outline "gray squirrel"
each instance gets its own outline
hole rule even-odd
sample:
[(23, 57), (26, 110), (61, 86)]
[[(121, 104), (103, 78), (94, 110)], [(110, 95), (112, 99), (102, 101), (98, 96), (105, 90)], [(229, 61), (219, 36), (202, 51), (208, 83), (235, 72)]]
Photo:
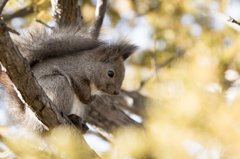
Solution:
[[(24, 57), (26, 58), (30, 65), (34, 75), (40, 85), (55, 105), (59, 111), (67, 116), (85, 132), (88, 128), (82, 122), (84, 111), (84, 104), (88, 105), (95, 101), (97, 92), (103, 92), (112, 95), (118, 95), (125, 75), (124, 61), (138, 48), (136, 46), (124, 40), (114, 43), (110, 43), (96, 39), (90, 38), (88, 28), (82, 28), (81, 30), (75, 26), (69, 26), (56, 29), (54, 29), (49, 32), (45, 29), (32, 29), (22, 36), (14, 40), (16, 45)], [(22, 102), (18, 98), (16, 93), (7, 76), (4, 72), (1, 72), (0, 77), (0, 82), (6, 92), (8, 101), (10, 116), (19, 122), (24, 126), (34, 128), (40, 133), (44, 131), (44, 125), (38, 121), (33, 112)], [(16, 118), (16, 114), (20, 115)]]

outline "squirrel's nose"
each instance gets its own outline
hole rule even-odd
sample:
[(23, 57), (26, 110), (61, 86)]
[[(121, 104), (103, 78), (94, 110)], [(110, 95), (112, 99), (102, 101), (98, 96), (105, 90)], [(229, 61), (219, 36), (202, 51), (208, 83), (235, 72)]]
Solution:
[(117, 95), (120, 93), (118, 91), (113, 91), (115, 92), (112, 94)]

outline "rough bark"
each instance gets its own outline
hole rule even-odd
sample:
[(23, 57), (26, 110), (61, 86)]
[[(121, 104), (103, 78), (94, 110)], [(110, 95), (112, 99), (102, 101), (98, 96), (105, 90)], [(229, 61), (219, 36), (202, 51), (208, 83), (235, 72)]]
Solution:
[[(47, 109), (50, 107), (54, 109), (54, 107), (51, 102), (45, 94), (34, 78), (30, 69), (30, 67), (27, 62), (22, 56), (14, 44), (10, 37), (8, 32), (6, 31), (5, 30), (6, 26), (4, 22), (0, 19), (0, 58), (1, 62), (6, 69), (9, 77), (15, 85), (18, 90), (20, 91), (23, 98), (28, 104), (32, 106), (34, 110), (35, 110), (38, 117), (43, 123), (49, 127), (51, 127), (59, 124), (58, 120), (57, 119), (57, 115), (52, 111)], [(42, 112), (50, 113), (54, 113), (52, 117), (48, 116), (50, 115), (43, 115), (46, 114)], [(42, 119), (46, 116), (47, 118), (51, 118), (51, 120), (42, 121), (44, 120)]]
[(80, 10), (80, 6), (78, 5), (78, 1), (76, 0), (51, 0), (52, 6), (52, 15), (55, 20), (58, 27), (61, 27), (70, 24), (78, 24), (80, 28), (82, 25), (82, 19)]

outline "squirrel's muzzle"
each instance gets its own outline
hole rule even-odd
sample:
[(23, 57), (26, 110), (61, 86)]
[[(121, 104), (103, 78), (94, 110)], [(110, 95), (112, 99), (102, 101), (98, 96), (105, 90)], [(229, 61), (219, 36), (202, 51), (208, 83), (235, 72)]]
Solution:
[(109, 85), (108, 84), (107, 89), (105, 92), (111, 95), (118, 95), (120, 92), (120, 88), (117, 88), (113, 85)]

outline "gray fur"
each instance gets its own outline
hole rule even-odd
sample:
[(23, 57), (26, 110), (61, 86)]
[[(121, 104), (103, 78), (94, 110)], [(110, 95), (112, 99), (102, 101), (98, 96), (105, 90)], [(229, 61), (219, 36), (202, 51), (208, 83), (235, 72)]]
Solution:
[[(85, 26), (80, 30), (78, 26), (73, 26), (56, 29), (51, 30), (51, 33), (48, 32), (47, 29), (32, 28), (26, 33), (25, 33), (20, 37), (15, 39), (15, 43), (24, 57), (27, 58), (31, 66), (39, 61), (44, 60), (48, 58), (58, 57), (59, 56), (72, 54), (85, 50), (90, 50), (95, 48), (101, 45), (101, 42), (97, 40), (91, 38), (87, 35), (88, 30)], [(80, 45), (83, 44), (85, 45)]]
[[(119, 93), (124, 77), (125, 70), (124, 65), (124, 60), (128, 58), (137, 48), (135, 45), (132, 45), (125, 41), (120, 41), (116, 43), (110, 44), (106, 42), (92, 39), (88, 37), (88, 33), (87, 29), (79, 29), (73, 26), (59, 29), (57, 30), (53, 30), (50, 34), (45, 30), (36, 29), (30, 30), (27, 34), (16, 40), (16, 44), (22, 54), (29, 62), (32, 67), (33, 74), (48, 96), (58, 108), (58, 110), (66, 115), (70, 115), (72, 112), (73, 103), (76, 101), (75, 97), (83, 103), (86, 104), (90, 104), (94, 102), (95, 96), (91, 94), (91, 89), (90, 85), (94, 85), (98, 90), (114, 96)], [(26, 110), (26, 106), (19, 104), (18, 105), (22, 113)], [(112, 78), (107, 75), (109, 70), (113, 71), (114, 75)], [(77, 115), (82, 117), (83, 110), (82, 107)], [(15, 94), (11, 92), (13, 96)]]

